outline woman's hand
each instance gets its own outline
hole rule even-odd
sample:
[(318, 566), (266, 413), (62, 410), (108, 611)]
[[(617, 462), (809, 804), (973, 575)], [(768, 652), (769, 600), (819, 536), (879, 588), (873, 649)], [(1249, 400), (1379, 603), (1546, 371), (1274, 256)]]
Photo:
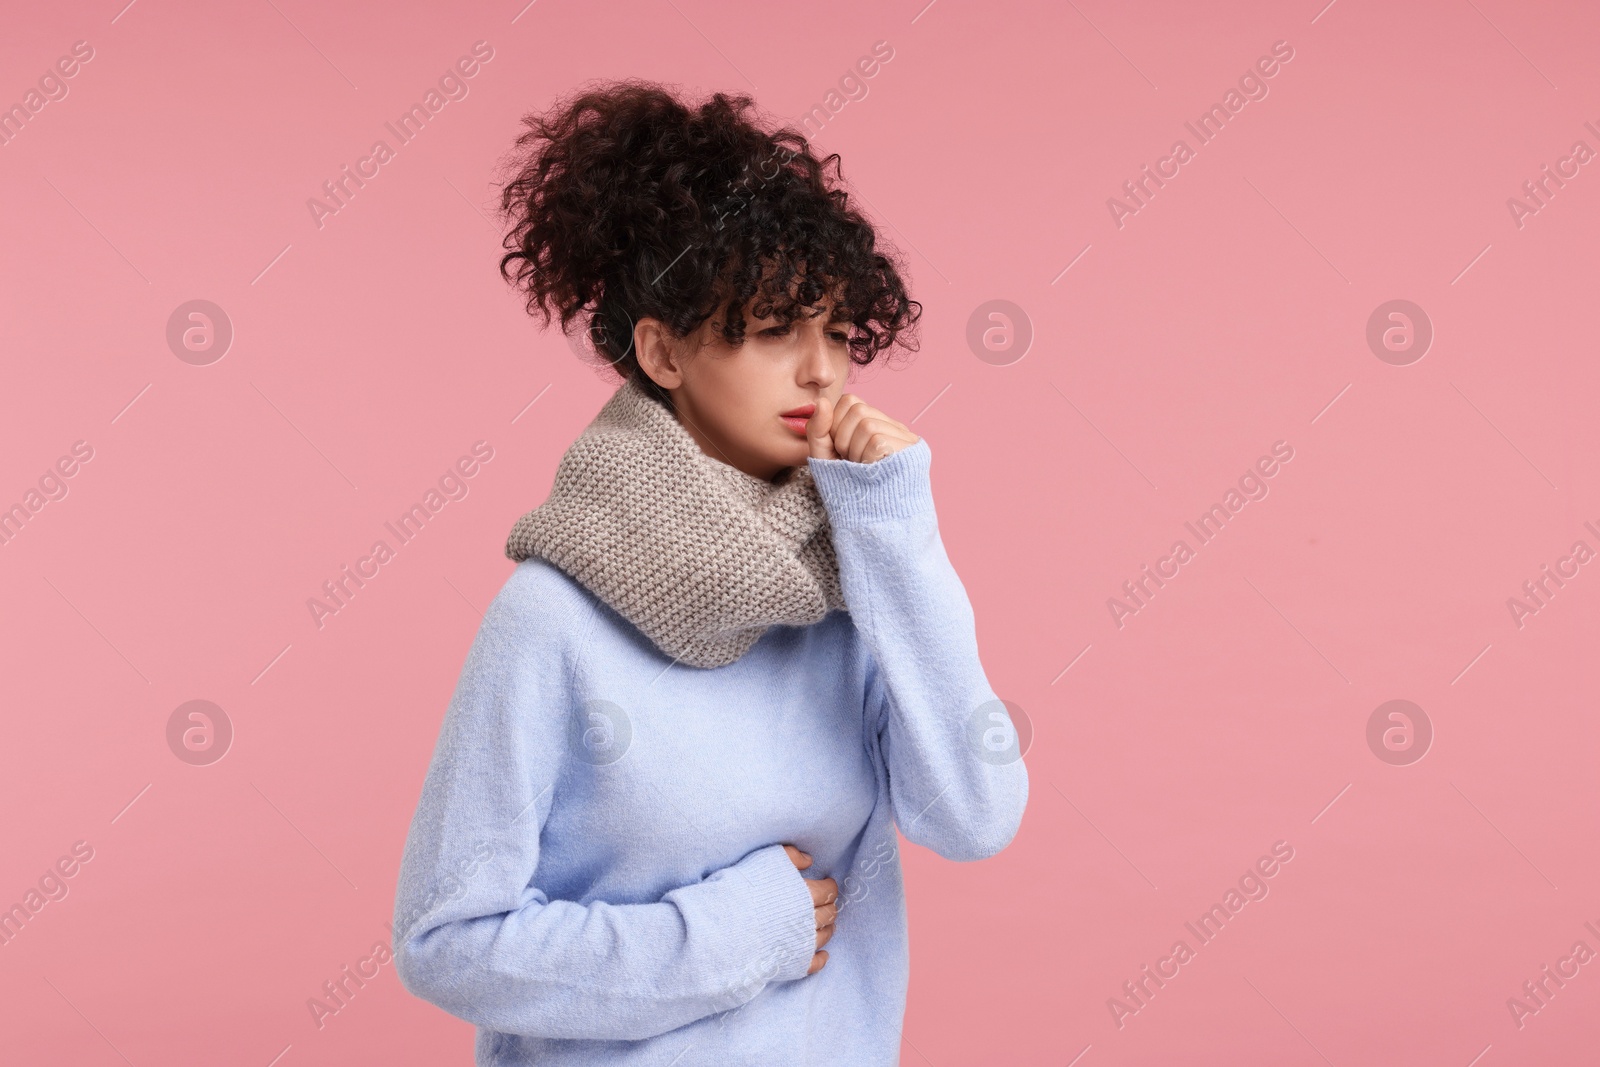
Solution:
[[(816, 945), (818, 950), (814, 954), (807, 974), (814, 974), (826, 964), (828, 954), (820, 949), (832, 937), (838, 909), (836, 902), (838, 894), (837, 882), (830, 877), (816, 880), (806, 879), (813, 901), (817, 933)], [(812, 858), (792, 845), (785, 844), (784, 848), (790, 859), (798, 869), (803, 870), (811, 866)]]
[(861, 463), (870, 463), (890, 455), (921, 440), (908, 427), (867, 404), (858, 395), (846, 393), (841, 396), (836, 406), (825, 397), (817, 399), (815, 410), (807, 423), (807, 434), (811, 457), (822, 459), (842, 458)]

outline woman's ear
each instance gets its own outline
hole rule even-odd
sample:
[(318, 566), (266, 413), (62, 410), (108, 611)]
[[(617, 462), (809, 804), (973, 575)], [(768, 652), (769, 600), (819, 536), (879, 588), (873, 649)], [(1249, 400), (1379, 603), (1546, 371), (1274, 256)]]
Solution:
[(634, 352), (641, 370), (662, 389), (669, 390), (681, 387), (683, 380), (681, 365), (681, 346), (660, 320), (652, 317), (643, 317), (636, 322), (634, 328)]

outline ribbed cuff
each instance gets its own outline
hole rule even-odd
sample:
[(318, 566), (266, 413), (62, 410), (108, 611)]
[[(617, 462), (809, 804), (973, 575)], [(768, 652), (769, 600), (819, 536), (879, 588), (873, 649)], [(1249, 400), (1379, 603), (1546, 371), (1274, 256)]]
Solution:
[(810, 890), (799, 870), (789, 858), (782, 844), (773, 844), (751, 853), (735, 865), (750, 889), (752, 923), (746, 944), (740, 946), (741, 954), (747, 957), (752, 974), (770, 980), (794, 980), (805, 976), (816, 949), (815, 913)]
[(872, 523), (879, 520), (906, 518), (932, 512), (934, 508), (930, 482), (931, 450), (925, 437), (916, 443), (875, 462), (860, 463), (845, 459), (820, 459), (808, 457), (808, 465), (833, 525)]

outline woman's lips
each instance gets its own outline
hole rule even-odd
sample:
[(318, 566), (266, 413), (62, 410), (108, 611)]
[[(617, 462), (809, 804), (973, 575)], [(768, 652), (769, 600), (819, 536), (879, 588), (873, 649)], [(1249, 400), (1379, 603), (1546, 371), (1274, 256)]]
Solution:
[(811, 416), (815, 410), (815, 403), (800, 406), (783, 413), (779, 417), (790, 430), (803, 437), (806, 435), (806, 427)]

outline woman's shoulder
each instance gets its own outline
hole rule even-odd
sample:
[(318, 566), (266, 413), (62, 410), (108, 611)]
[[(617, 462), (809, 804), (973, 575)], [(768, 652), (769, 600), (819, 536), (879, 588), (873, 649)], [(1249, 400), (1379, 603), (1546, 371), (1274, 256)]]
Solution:
[(596, 602), (592, 594), (578, 582), (549, 562), (537, 557), (530, 557), (518, 563), (484, 614), (483, 629), (486, 634), (513, 636), (521, 646), (544, 645), (554, 648), (569, 648), (592, 619)]

